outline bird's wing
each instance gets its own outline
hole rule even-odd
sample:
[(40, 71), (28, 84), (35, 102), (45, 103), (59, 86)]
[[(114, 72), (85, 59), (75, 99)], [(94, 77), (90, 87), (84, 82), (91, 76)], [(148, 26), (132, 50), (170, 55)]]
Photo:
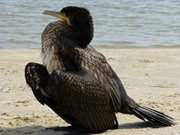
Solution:
[[(85, 49), (78, 48), (74, 48), (74, 49), (71, 54), (73, 54), (72, 57), (77, 65), (81, 66), (82, 69), (85, 69), (89, 71), (93, 74), (94, 74), (96, 78), (101, 84), (105, 85), (110, 89), (107, 89), (113, 103), (114, 108), (116, 112), (120, 111), (122, 106), (123, 106), (125, 100), (128, 99), (124, 88), (122, 83), (117, 75), (107, 61), (103, 54), (100, 53), (90, 46), (91, 47), (89, 47)], [(124, 110), (126, 110), (125, 108)]]
[(81, 125), (86, 128), (92, 132), (98, 132), (106, 130), (110, 128), (116, 128), (118, 124), (116, 118), (114, 111), (112, 109), (112, 105), (109, 96), (105, 90), (104, 86), (99, 84), (98, 82), (92, 75), (85, 71), (75, 73), (71, 73), (59, 71), (55, 71), (49, 75), (48, 71), (43, 65), (35, 63), (27, 63), (25, 70), (25, 75), (26, 81), (31, 88), (34, 94), (38, 101), (42, 104), (46, 104), (68, 123)]
[(37, 63), (31, 63), (33, 62), (29, 63), (25, 66), (25, 77), (26, 83), (30, 86), (32, 90), (34, 95), (39, 102), (43, 105), (46, 104), (52, 108), (56, 105), (55, 104), (54, 100), (47, 95), (44, 90), (47, 86), (49, 77), (49, 74), (46, 68), (42, 65)]
[(109, 96), (104, 86), (99, 84), (97, 80), (86, 72), (71, 73), (63, 72), (53, 72), (50, 77), (49, 84), (49, 91), (46, 93), (49, 93), (50, 97), (53, 97), (62, 111), (70, 113), (72, 117), (78, 121), (80, 125), (90, 130), (91, 131), (102, 131), (117, 126), (117, 123), (114, 111), (113, 112), (111, 101)]

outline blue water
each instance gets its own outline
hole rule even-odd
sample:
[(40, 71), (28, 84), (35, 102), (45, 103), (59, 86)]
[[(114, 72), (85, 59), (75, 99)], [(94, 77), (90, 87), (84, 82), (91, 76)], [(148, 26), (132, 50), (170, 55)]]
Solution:
[(72, 1), (64, 0), (0, 0), (0, 48), (10, 48), (14, 47), (19, 48), (40, 48), (40, 35), (46, 25), (50, 22), (56, 20), (55, 18), (47, 16), (41, 14), (43, 10), (60, 10), (62, 7), (70, 5), (82, 6), (88, 8), (91, 12), (94, 19), (95, 29), (95, 36), (92, 43), (93, 45), (134, 46), (146, 46), (144, 47), (153, 46), (175, 46), (180, 45), (180, 0), (85, 0), (76, 0)]

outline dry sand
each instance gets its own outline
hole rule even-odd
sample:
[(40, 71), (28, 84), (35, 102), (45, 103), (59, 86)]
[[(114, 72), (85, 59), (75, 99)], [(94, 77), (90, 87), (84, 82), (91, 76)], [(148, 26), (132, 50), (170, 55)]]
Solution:
[[(165, 112), (169, 115), (173, 116), (176, 120), (177, 124), (171, 127), (157, 128), (152, 128), (145, 124), (140, 120), (133, 116), (118, 114), (117, 115), (119, 123), (119, 129), (113, 130), (109, 130), (101, 134), (116, 135), (167, 135), (180, 135), (180, 62), (180, 48), (164, 48), (159, 49), (155, 48), (148, 49), (144, 48), (135, 49), (101, 48), (97, 49), (104, 54), (111, 65), (121, 78), (127, 90), (128, 94), (141, 104)], [(26, 63), (31, 61), (36, 62), (40, 62), (40, 50), (36, 49), (2, 49), (0, 52), (0, 135), (53, 135), (72, 134), (77, 130), (70, 127), (46, 106), (40, 105), (33, 96), (31, 91), (26, 84), (24, 78), (24, 68)]]

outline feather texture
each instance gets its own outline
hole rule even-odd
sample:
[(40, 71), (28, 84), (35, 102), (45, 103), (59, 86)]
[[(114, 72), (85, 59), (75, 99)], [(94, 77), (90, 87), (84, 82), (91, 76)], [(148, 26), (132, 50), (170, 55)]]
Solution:
[[(113, 110), (110, 98), (108, 94), (104, 89), (106, 89), (104, 86), (100, 85), (96, 79), (92, 77), (89, 77), (88, 73), (74, 73), (58, 72), (54, 72), (49, 75), (48, 71), (44, 67), (44, 66), (39, 64), (33, 63), (28, 63), (25, 69), (26, 76), (26, 80), (29, 85), (32, 89), (34, 94), (38, 101), (42, 103), (42, 104), (46, 104), (50, 107), (59, 115), (67, 121), (73, 125), (78, 125), (92, 132), (101, 132), (113, 128), (117, 128), (118, 125), (115, 114)], [(41, 84), (37, 82), (42, 82), (45, 76), (47, 76), (46, 83)], [(43, 89), (47, 95), (44, 95), (41, 91)], [(47, 72), (40, 72), (45, 71)]]

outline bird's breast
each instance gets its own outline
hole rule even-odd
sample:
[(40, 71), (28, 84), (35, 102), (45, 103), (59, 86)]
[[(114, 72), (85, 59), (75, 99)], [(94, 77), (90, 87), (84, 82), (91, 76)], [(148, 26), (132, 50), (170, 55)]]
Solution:
[(43, 65), (45, 65), (49, 73), (51, 73), (56, 70), (63, 70), (64, 68), (64, 66), (58, 55), (57, 53), (56, 55), (56, 51), (54, 47), (55, 46), (50, 46), (52, 47), (48, 47), (42, 51), (41, 56), (42, 54), (42, 59)]

